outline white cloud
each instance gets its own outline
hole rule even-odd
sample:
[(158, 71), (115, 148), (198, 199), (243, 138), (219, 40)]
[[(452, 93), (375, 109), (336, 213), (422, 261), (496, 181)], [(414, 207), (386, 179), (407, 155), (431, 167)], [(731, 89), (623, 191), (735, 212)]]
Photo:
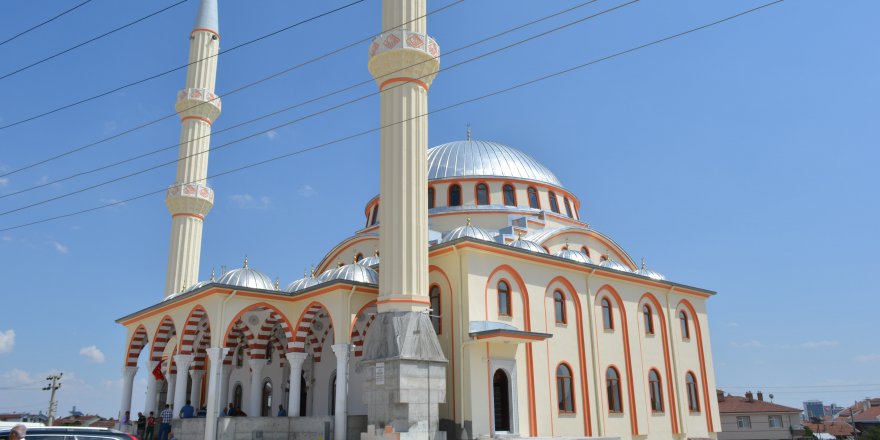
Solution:
[(274, 130), (271, 130), (266, 133), (267, 138), (271, 141), (273, 141), (278, 138), (279, 134), (278, 132)]
[(0, 178), (0, 187), (4, 187), (8, 185), (10, 181), (9, 178)]
[(69, 247), (59, 242), (55, 241), (54, 241), (50, 243), (53, 245), (57, 252), (64, 254), (68, 254), (70, 251)]
[(749, 340), (751, 341), (739, 342), (731, 342), (731, 346), (738, 348), (762, 348), (766, 346), (762, 342), (755, 340)]
[(4, 385), (11, 386), (29, 384), (35, 382), (29, 373), (17, 368), (12, 368), (14, 369), (4, 372), (0, 377)]
[(5, 236), (0, 237), (3, 241), (10, 242), (14, 241), (14, 239), (13, 237), (8, 235), (3, 235)]
[(867, 363), (880, 362), (880, 354), (872, 353), (874, 354), (866, 354), (857, 356), (853, 359), (857, 362), (862, 363)]
[(90, 362), (95, 363), (105, 363), (105, 356), (102, 351), (93, 345), (82, 348), (79, 352), (79, 354), (86, 357)]
[(835, 347), (839, 345), (839, 341), (821, 340), (815, 341), (808, 341), (800, 344), (800, 348), (815, 349), (821, 349)]
[(268, 209), (271, 204), (271, 199), (267, 196), (256, 197), (249, 194), (238, 194), (230, 196), (231, 201), (238, 207), (242, 209)]
[(12, 352), (15, 342), (15, 334), (14, 330), (10, 329), (5, 331), (0, 331), (0, 353), (7, 353)]
[(306, 184), (306, 185), (301, 186), (297, 191), (300, 196), (308, 198), (309, 197), (313, 197), (311, 196), (317, 195), (317, 191), (310, 185)]

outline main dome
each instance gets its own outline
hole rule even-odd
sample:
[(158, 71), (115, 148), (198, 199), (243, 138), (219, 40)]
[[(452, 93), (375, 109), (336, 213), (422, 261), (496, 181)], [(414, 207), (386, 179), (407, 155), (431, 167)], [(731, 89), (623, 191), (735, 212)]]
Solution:
[(456, 177), (475, 176), (492, 176), (516, 178), (540, 182), (556, 186), (562, 187), (561, 181), (546, 167), (530, 156), (514, 148), (497, 143), (488, 141), (467, 140), (447, 143), (428, 149), (428, 179), (432, 180)]

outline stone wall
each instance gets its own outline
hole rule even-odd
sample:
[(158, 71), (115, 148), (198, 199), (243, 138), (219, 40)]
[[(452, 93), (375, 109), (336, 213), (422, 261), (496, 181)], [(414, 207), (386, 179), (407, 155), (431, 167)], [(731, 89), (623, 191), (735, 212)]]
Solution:
[[(333, 440), (333, 416), (320, 416), (318, 417), (222, 417), (218, 419), (217, 440)], [(172, 420), (172, 428), (178, 440), (204, 440), (205, 419), (201, 418)]]

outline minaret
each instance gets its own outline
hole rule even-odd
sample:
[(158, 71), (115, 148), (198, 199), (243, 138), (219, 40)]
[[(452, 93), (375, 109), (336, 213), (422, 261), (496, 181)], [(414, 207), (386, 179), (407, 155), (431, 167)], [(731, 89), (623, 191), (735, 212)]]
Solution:
[(361, 439), (435, 439), (439, 430), (437, 405), (445, 401), (446, 379), (446, 360), (427, 312), (430, 305), (428, 294), (428, 229), (427, 204), (428, 90), (439, 68), (439, 46), (426, 32), (426, 0), (382, 0), (382, 28), (385, 32), (373, 40), (369, 49), (369, 69), (380, 89), (380, 209), (380, 248), (382, 260), (379, 283), (378, 313), (365, 341), (363, 363), (368, 369), (364, 398), (368, 411), (368, 429)]
[(176, 182), (167, 189), (166, 204), (172, 215), (172, 224), (168, 267), (165, 296), (185, 289), (198, 281), (202, 231), (204, 218), (213, 207), (214, 191), (206, 183), (211, 128), (221, 110), (220, 99), (214, 94), (219, 46), (217, 0), (201, 0), (195, 25), (190, 37), (189, 63), (185, 88), (178, 92), (175, 106), (181, 120), (181, 129)]

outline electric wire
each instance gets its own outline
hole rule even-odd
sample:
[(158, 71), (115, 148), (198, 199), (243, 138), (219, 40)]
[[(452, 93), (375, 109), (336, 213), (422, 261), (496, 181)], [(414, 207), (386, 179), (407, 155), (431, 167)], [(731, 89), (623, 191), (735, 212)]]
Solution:
[[(147, 82), (185, 68), (192, 64), (224, 54), (249, 45), (299, 26), (340, 11), (365, 1), (366, 0), (356, 0), (350, 3), (308, 18), (256, 38), (244, 42), (227, 49), (221, 51), (217, 54), (158, 73), (114, 88), (44, 112), (1, 126), (0, 131), (53, 114), (60, 111), (106, 96), (133, 86)], [(189, 0), (182, 0), (177, 4), (185, 2)]]
[[(330, 146), (356, 138), (416, 119), (449, 110), (516, 90), (573, 72), (631, 53), (715, 26), (781, 3), (786, 0), (776, 0), (743, 11), (727, 17), (637, 46), (529, 80), (479, 96), (465, 100), (403, 120), (363, 131), (327, 142), (287, 153), (214, 174), (205, 178), (180, 184), (195, 184), (234, 173)], [(86, 213), (119, 205), (166, 192), (166, 188), (97, 206), (41, 219), (0, 229), (0, 233)]]
[(12, 41), (57, 19), (91, 2), (93, 0), (86, 0), (46, 20), (4, 40), (0, 42), (0, 46), (4, 45)]
[[(0, 212), (0, 216), (4, 216), (65, 198), (158, 169), (187, 159), (223, 148), (302, 121), (333, 111), (381, 94), (382, 89), (321, 110), (258, 132), (253, 133), (226, 143), (209, 148), (204, 151), (195, 153), (162, 163), (86, 187), (82, 188), (16, 208)], [(630, 1), (537, 34), (449, 66), (440, 69), (435, 73), (427, 74), (415, 79), (423, 79), (441, 72), (447, 71), (495, 54), (545, 36), (638, 2), (641, 0), (630, 0)], [(396, 84), (384, 90), (389, 90), (404, 85)], [(434, 57), (413, 65), (417, 65), (438, 58)], [(175, 147), (170, 145), (166, 149)]]
[[(390, 31), (398, 27), (442, 11), (461, 3), (466, 0), (457, 0), (449, 4), (410, 21), (390, 28), (377, 34), (373, 34), (367, 37), (315, 57), (262, 78), (240, 86), (211, 100), (188, 107), (183, 111), (188, 111), (213, 102), (217, 99), (221, 99), (284, 75), (293, 71), (334, 55), (355, 46), (371, 40), (385, 32)], [(115, 134), (50, 157), (12, 170), (0, 175), (1, 178), (50, 162), (121, 137), (178, 115), (177, 111)], [(59, 181), (54, 181), (35, 186), (26, 190), (0, 196), (0, 198), (11, 195), (50, 185)], [(366, 81), (357, 85), (360, 85), (370, 82)], [(138, 155), (135, 159), (142, 157)], [(222, 132), (219, 129), (216, 133)]]
[(181, 0), (176, 3), (170, 5), (123, 25), (80, 43), (41, 59), (32, 63), (0, 76), (0, 80), (2, 80), (29, 69), (67, 53), (91, 43), (141, 22), (184, 3), (189, 0)]

